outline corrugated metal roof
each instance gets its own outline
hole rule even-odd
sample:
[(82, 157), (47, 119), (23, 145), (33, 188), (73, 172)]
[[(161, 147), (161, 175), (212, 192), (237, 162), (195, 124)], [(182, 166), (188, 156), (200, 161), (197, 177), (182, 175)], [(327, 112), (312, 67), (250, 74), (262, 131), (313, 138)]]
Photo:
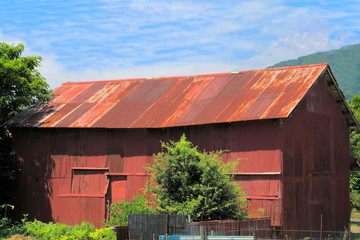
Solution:
[(88, 82), (65, 83), (53, 92), (54, 98), (49, 104), (26, 110), (11, 121), (9, 125), (33, 127), (51, 127), (136, 128), (155, 128), (241, 121), (282, 118), (287, 118), (317, 79), (328, 67), (327, 63), (304, 66), (248, 71), (233, 73), (213, 74), (145, 79), (136, 79)]

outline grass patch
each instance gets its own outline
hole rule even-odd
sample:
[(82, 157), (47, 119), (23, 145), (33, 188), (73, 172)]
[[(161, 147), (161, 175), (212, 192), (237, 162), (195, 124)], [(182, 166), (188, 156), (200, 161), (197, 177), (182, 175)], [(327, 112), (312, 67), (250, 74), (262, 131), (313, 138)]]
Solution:
[(351, 225), (351, 239), (360, 239), (360, 222), (352, 222)]
[(360, 221), (360, 212), (355, 209), (353, 209), (351, 213), (351, 220), (353, 220)]

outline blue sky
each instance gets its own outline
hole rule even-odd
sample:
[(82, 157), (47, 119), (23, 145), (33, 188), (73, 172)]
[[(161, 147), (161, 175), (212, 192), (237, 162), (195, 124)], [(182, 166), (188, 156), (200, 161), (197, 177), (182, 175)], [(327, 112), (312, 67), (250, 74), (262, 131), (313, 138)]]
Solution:
[(0, 41), (10, 43), (24, 43), (26, 47), (26, 55), (39, 55), (43, 57), (42, 66), (39, 70), (53, 89), (60, 86), (62, 82), (118, 79), (140, 77), (151, 77), (226, 72), (264, 68), (280, 61), (291, 59), (316, 52), (336, 49), (346, 45), (360, 43), (360, 1), (302, 1), (260, 0), (242, 1), (212, 0), (200, 1), (128, 0), (101, 0), (85, 1), (79, 0), (43, 1), (39, 0), (9, 1), (0, 1)]

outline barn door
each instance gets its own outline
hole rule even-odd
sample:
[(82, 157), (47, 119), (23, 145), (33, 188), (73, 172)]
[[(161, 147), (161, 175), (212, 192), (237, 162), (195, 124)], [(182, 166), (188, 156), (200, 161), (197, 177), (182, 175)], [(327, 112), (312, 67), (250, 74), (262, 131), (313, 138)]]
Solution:
[(125, 197), (126, 199), (127, 189), (127, 176), (119, 176), (114, 175), (116, 176), (111, 176), (111, 180), (110, 184), (111, 188), (111, 202), (119, 201), (120, 203)]

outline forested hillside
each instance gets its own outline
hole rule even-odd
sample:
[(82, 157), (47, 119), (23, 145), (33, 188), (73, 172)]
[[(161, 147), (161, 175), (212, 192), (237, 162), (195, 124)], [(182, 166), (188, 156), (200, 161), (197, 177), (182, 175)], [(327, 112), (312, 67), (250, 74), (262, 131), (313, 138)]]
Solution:
[(354, 95), (360, 95), (360, 44), (359, 44), (342, 47), (341, 49), (324, 52), (320, 52), (298, 58), (299, 59), (285, 61), (281, 62), (268, 68), (302, 65), (321, 63), (329, 63), (331, 69), (343, 92), (349, 101)]

